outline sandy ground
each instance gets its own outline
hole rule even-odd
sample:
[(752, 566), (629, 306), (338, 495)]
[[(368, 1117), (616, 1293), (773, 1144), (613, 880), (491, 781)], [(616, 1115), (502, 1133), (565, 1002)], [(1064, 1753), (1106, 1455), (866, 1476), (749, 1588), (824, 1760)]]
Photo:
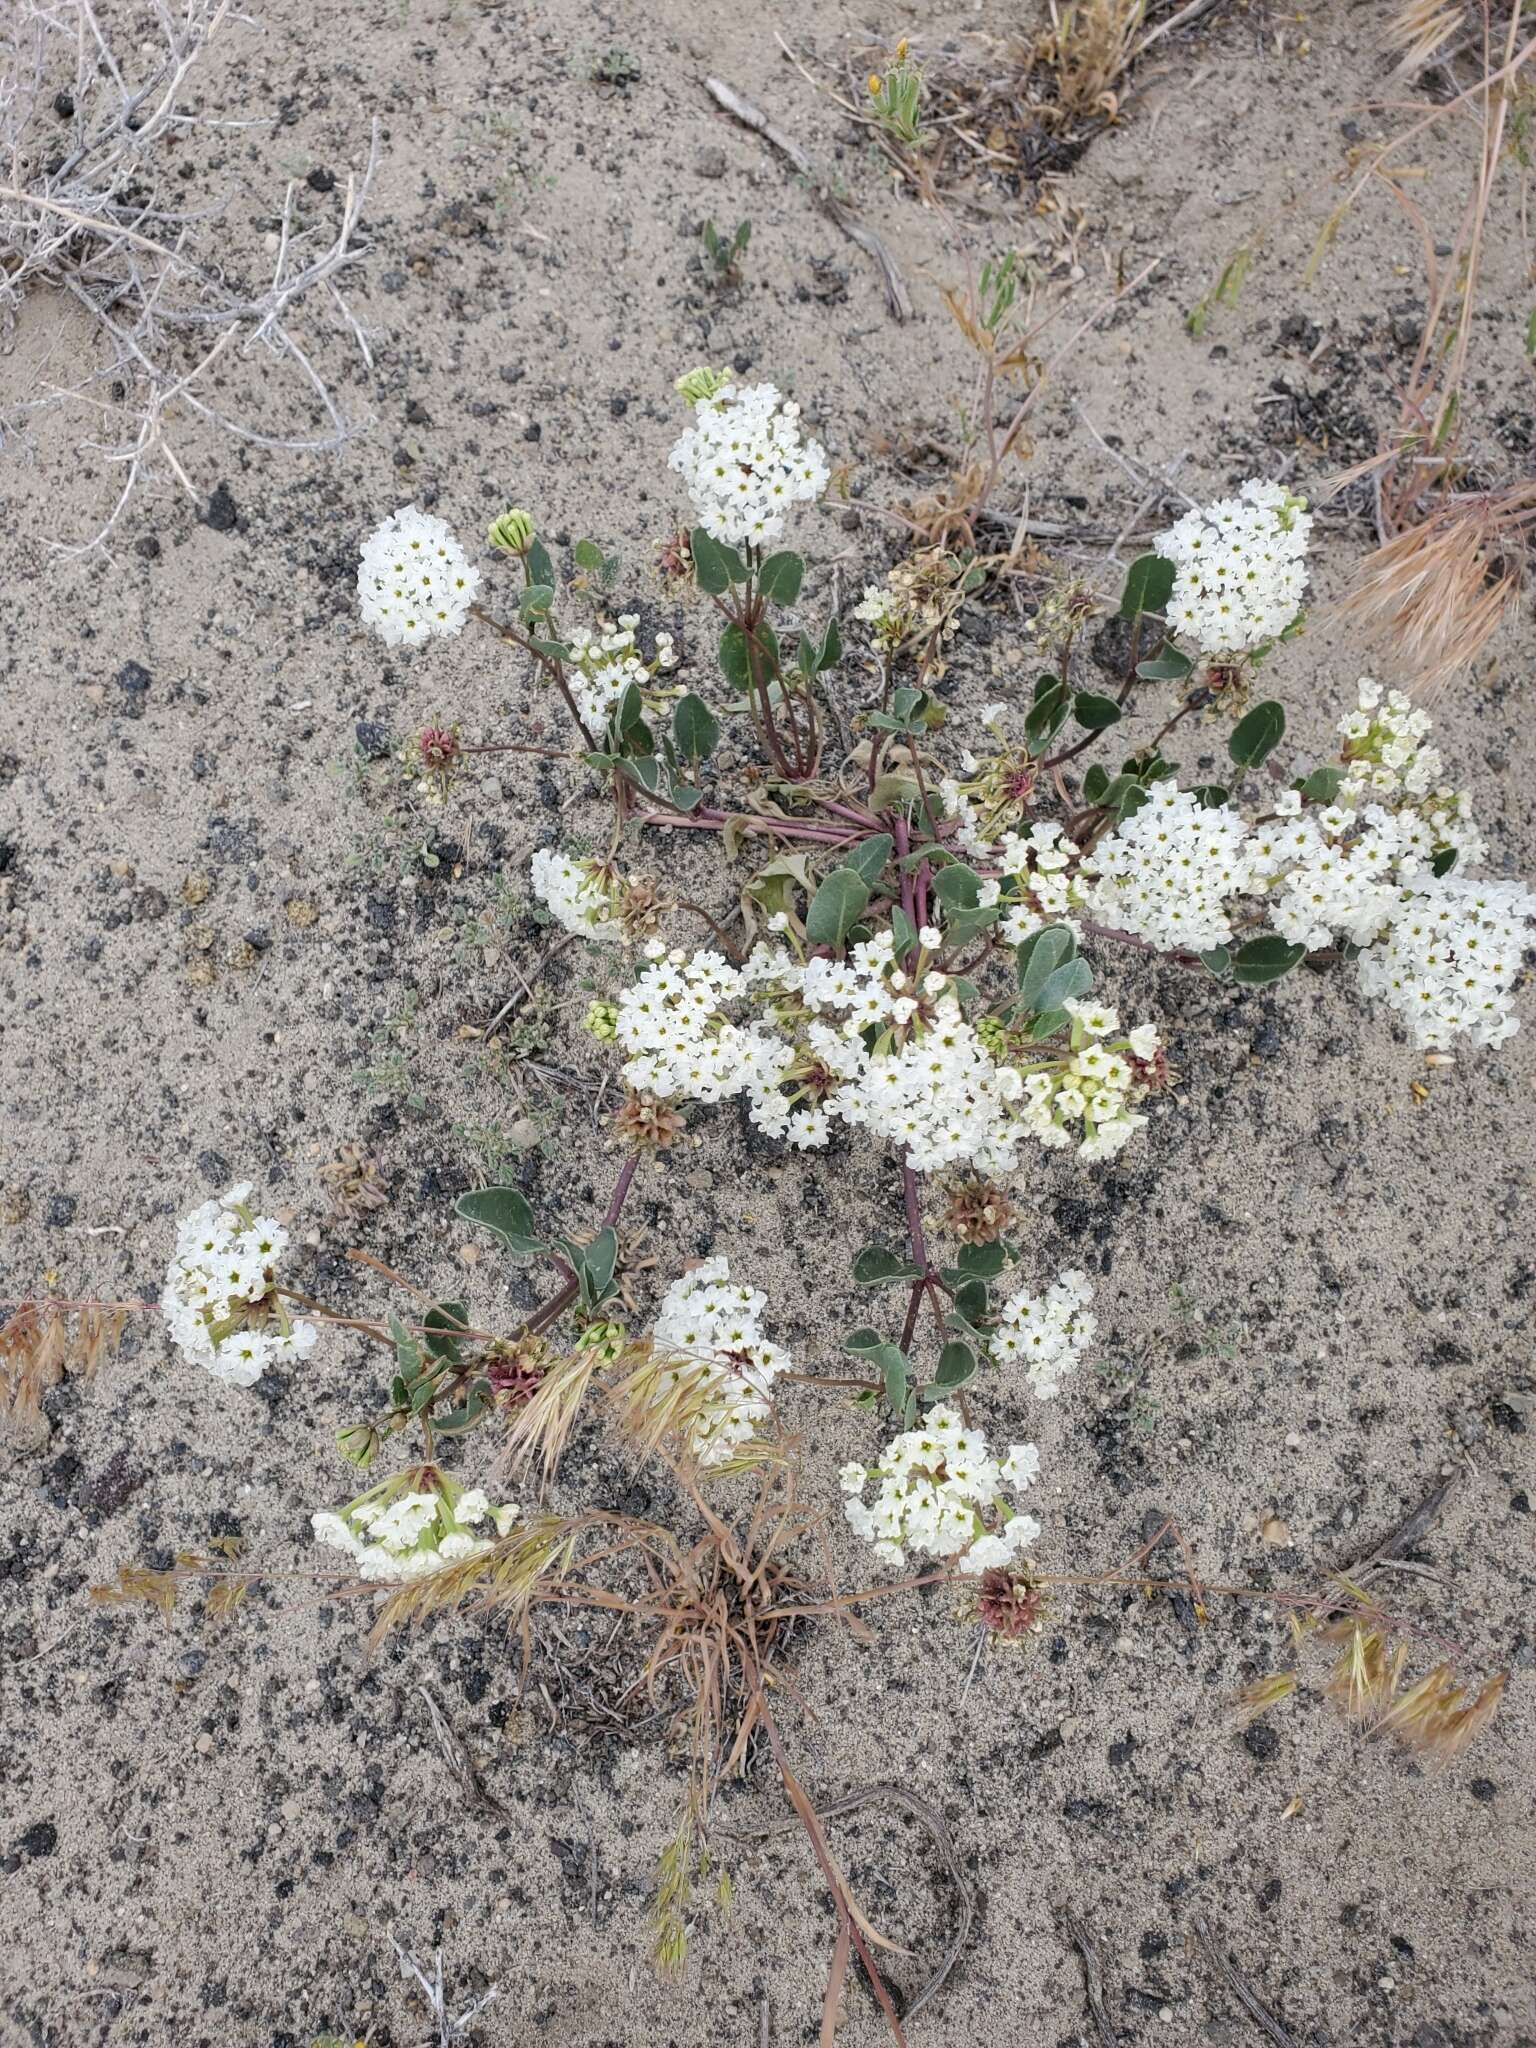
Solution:
[[(3, 1291), (155, 1295), (175, 1217), (237, 1174), (265, 1184), (305, 1238), (297, 1281), (362, 1314), (381, 1293), (340, 1256), (349, 1243), (509, 1319), (527, 1288), (489, 1255), (466, 1271), (451, 1198), (478, 1177), (511, 1172), (548, 1217), (593, 1221), (616, 1163), (587, 1093), (555, 1098), (544, 1143), (521, 1157), (496, 1145), (528, 1112), (458, 1034), (496, 1012), (547, 939), (525, 908), (528, 851), (599, 824), (571, 776), (519, 758), (416, 818), (386, 794), (388, 747), (433, 716), (485, 737), (556, 721), (518, 665), (476, 636), (404, 661), (358, 630), (352, 588), (359, 533), (411, 497), (472, 533), (511, 500), (562, 541), (590, 531), (624, 555), (623, 592), (662, 618), (650, 549), (674, 521), (672, 376), (705, 357), (792, 382), (859, 494), (806, 520), (812, 612), (892, 559), (893, 438), (950, 434), (970, 370), (939, 293), (976, 254), (1053, 234), (1024, 198), (946, 223), (894, 188), (848, 124), (780, 55), (772, 29), (823, 53), (912, 24), (858, 6), (504, 5), (273, 1), (211, 64), (207, 111), (280, 122), (187, 136), (193, 189), (228, 192), (228, 263), (258, 265), (284, 179), (359, 164), (376, 117), (382, 152), (355, 301), (377, 340), (371, 373), (305, 316), (344, 403), (373, 422), (339, 459), (315, 464), (188, 432), (198, 508), (164, 487), (134, 502), (105, 557), (61, 561), (46, 543), (90, 532), (114, 491), (78, 409), (0, 450), (5, 523), (0, 764)], [(891, 1602), (867, 1648), (829, 1627), (805, 1638), (786, 1735), (816, 1798), (894, 1780), (943, 1810), (979, 1899), (979, 1927), (946, 1989), (910, 2032), (915, 2048), (1094, 2041), (1063, 1907), (1094, 1931), (1116, 2040), (1242, 2044), (1262, 2037), (1192, 1942), (1201, 1919), (1299, 2044), (1506, 2048), (1534, 2040), (1529, 1110), (1536, 1032), (1435, 1073), (1338, 978), (1243, 994), (1153, 963), (1107, 961), (1103, 985), (1167, 1026), (1185, 1082), (1143, 1139), (1107, 1170), (1033, 1161), (1028, 1278), (1077, 1262), (1095, 1274), (1106, 1365), (1043, 1412), (1005, 1389), (987, 1397), (998, 1436), (1037, 1435), (1045, 1457), (1043, 1560), (1058, 1570), (1108, 1569), (1172, 1512), (1207, 1577), (1282, 1586), (1360, 1557), (1452, 1467), (1464, 1480), (1397, 1597), (1480, 1675), (1513, 1670), (1505, 1709), (1474, 1752), (1437, 1776), (1310, 1700), (1242, 1736), (1225, 1702), (1283, 1652), (1282, 1618), (1261, 1598), (1194, 1628), (1136, 1594), (1062, 1602), (1033, 1653), (979, 1663), (945, 1596)], [(348, 1335), (240, 1395), (190, 1372), (147, 1325), (100, 1374), (49, 1396), (49, 1433), (0, 1465), (0, 2040), (22, 2044), (302, 2044), (327, 2027), (399, 2048), (426, 2036), (387, 1939), (441, 1951), (457, 2004), (498, 1983), (477, 2041), (582, 2047), (811, 2041), (833, 1926), (802, 1838), (727, 1839), (783, 1816), (769, 1766), (721, 1796), (715, 1855), (735, 1904), (702, 1910), (682, 1983), (658, 1986), (648, 1970), (648, 1894), (683, 1778), (654, 1742), (589, 1737), (518, 1692), (516, 1660), (495, 1630), (444, 1621), (365, 1657), (366, 1612), (315, 1590), (307, 1516), (347, 1492), (330, 1430), (381, 1398), (379, 1355)], [(1351, 137), (1377, 132), (1379, 6), (1336, 3), (1295, 19), (1234, 6), (1165, 50), (1131, 114), (1054, 187), (1081, 219), (1083, 293), (1159, 254), (1156, 278), (1064, 363), (1027, 473), (1035, 516), (1118, 531), (1138, 496), (1083, 424), (1210, 493), (1256, 471), (1312, 482), (1375, 443), (1424, 298), (1413, 226), (1381, 195), (1350, 217), (1314, 289), (1299, 274)], [(771, 1294), (773, 1333), (812, 1366), (863, 1311), (846, 1278), (850, 1250), (896, 1222), (896, 1169), (846, 1152), (789, 1163), (717, 1112), (638, 1201), (659, 1265), (719, 1249)], [(1536, 869), (1528, 627), (1447, 692), (1440, 735), (1457, 780), (1473, 788), (1499, 873)], [(915, 1829), (868, 1813), (836, 1830), (846, 1869), (877, 1924), (914, 1952), (890, 1973), (910, 1993), (953, 1931), (954, 1902)], [(1528, 286), (1506, 187), (1477, 328), (1477, 443), (1495, 471), (1529, 461)], [(232, 1532), (279, 1574), (232, 1625), (89, 1606), (87, 1585)], [(898, 257), (918, 310), (894, 324), (871, 268), (760, 143), (713, 110), (699, 82), (711, 70), (751, 95), (830, 164)], [(1319, 750), (1365, 663), (1326, 619), (1275, 666), (1300, 748)], [(35, 303), (0, 359), (0, 400), (82, 373), (86, 339), (54, 304)], [(567, 1035), (614, 962), (565, 955), (524, 1045), (597, 1080), (603, 1060)], [(390, 1204), (354, 1232), (328, 1225), (319, 1165), (352, 1138), (380, 1160)], [(958, 644), (957, 707), (1021, 686), (1017, 629), (988, 615)], [(511, 1822), (467, 1811), (427, 1731), (420, 1684), (439, 1699)], [(715, 295), (694, 261), (701, 217), (754, 223), (745, 288)], [(808, 1478), (825, 1492), (874, 1424), (807, 1401)], [(1248, 290), (1193, 341), (1182, 316), (1257, 226), (1269, 239)], [(1433, 234), (1449, 239), (1465, 171), (1437, 144), (1417, 153)], [(649, 858), (723, 909), (730, 889), (704, 858), (658, 845)], [(1320, 596), (1340, 591), (1367, 536), (1346, 525), (1317, 554)], [(991, 4), (924, 21), (930, 41), (1014, 25)], [(582, 1440), (615, 1498), (642, 1505), (647, 1482)], [(838, 2039), (884, 2037), (860, 1985)], [(275, 419), (292, 387), (234, 368)], [(637, 74), (621, 88), (591, 75), (617, 49)]]

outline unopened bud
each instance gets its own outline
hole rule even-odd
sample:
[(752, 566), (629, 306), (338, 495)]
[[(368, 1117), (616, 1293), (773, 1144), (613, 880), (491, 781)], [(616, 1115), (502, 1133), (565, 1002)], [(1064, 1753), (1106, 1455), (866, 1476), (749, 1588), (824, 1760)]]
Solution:
[(531, 515), (521, 509), (509, 509), (492, 522), (487, 533), (489, 545), (500, 550), (521, 555), (526, 553), (535, 535), (535, 526)]
[(346, 1461), (360, 1468), (366, 1468), (372, 1463), (380, 1444), (379, 1432), (374, 1425), (367, 1423), (354, 1423), (338, 1428), (335, 1438), (337, 1450)]
[(589, 1005), (584, 1018), (584, 1027), (591, 1036), (600, 1041), (611, 1041), (617, 1036), (618, 1006), (611, 1001), (595, 1000)]
[(700, 366), (688, 372), (676, 380), (674, 388), (692, 404), (713, 397), (730, 379), (731, 372), (725, 368), (717, 370), (707, 366)]

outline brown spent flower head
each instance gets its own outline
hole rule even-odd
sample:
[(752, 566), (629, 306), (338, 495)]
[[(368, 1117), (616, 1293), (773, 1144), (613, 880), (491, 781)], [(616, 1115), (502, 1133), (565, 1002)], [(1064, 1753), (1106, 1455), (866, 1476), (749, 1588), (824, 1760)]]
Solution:
[(348, 1141), (341, 1146), (336, 1158), (321, 1167), (319, 1177), (330, 1192), (334, 1216), (343, 1220), (356, 1220), (387, 1205), (388, 1190), (377, 1162), (359, 1141)]
[(970, 1615), (1003, 1643), (1012, 1646), (1020, 1645), (1026, 1637), (1041, 1630), (1049, 1603), (1046, 1589), (1021, 1568), (994, 1567), (981, 1574)]
[(1006, 1192), (999, 1186), (979, 1177), (973, 1177), (957, 1183), (951, 1191), (941, 1227), (964, 1245), (981, 1245), (996, 1241), (1017, 1224), (1018, 1213)]
[(630, 1091), (615, 1120), (615, 1127), (626, 1142), (643, 1149), (661, 1150), (677, 1142), (686, 1128), (683, 1117), (672, 1106), (645, 1092)]
[(1176, 1085), (1180, 1077), (1179, 1072), (1171, 1063), (1164, 1048), (1160, 1047), (1147, 1058), (1140, 1058), (1133, 1054), (1127, 1056), (1140, 1088), (1147, 1094), (1156, 1095), (1168, 1092)]

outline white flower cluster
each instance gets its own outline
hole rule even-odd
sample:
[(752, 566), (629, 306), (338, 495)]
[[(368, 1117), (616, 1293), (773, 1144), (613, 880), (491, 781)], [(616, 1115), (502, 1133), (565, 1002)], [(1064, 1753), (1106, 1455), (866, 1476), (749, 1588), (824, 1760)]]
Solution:
[(666, 1290), (656, 1318), (652, 1336), (653, 1356), (663, 1361), (663, 1376), (669, 1388), (686, 1390), (690, 1415), (689, 1446), (703, 1467), (719, 1466), (731, 1459), (771, 1411), (767, 1392), (776, 1376), (791, 1364), (789, 1357), (764, 1337), (759, 1319), (768, 1302), (762, 1292), (731, 1282), (728, 1259), (718, 1255), (701, 1263)]
[(621, 1072), (629, 1087), (665, 1099), (692, 1099), (711, 1104), (738, 1094), (750, 1085), (766, 1085), (769, 1066), (776, 1074), (781, 1052), (760, 1030), (745, 1030), (726, 1019), (722, 1006), (744, 995), (766, 968), (762, 948), (741, 968), (733, 967), (721, 954), (706, 950), (690, 956), (678, 949), (668, 953), (657, 940), (644, 948), (649, 965), (619, 997), (615, 1033), (620, 1048), (630, 1056)]
[(1432, 793), (1443, 765), (1439, 751), (1424, 743), (1431, 728), (1430, 716), (1399, 691), (1384, 692), (1372, 678), (1362, 678), (1358, 685), (1357, 709), (1341, 718), (1338, 729), (1343, 738), (1347, 785), (1360, 794), (1425, 796)]
[(1510, 1007), (1510, 992), (1531, 932), (1536, 931), (1536, 897), (1516, 882), (1476, 882), (1451, 875), (1402, 892), (1391, 913), (1385, 936), (1358, 960), (1361, 988), (1388, 1001), (1405, 1019), (1420, 1047), (1443, 1047), (1463, 1033), (1479, 1044), (1498, 1045), (1519, 1029)]
[[(847, 962), (814, 958), (801, 965), (784, 952), (760, 946), (740, 969), (713, 952), (664, 954), (656, 941), (647, 950), (652, 963), (619, 998), (615, 1037), (628, 1055), (622, 1074), (629, 1087), (666, 1099), (712, 1103), (745, 1094), (754, 1126), (803, 1150), (826, 1146), (835, 1120), (864, 1129), (897, 1147), (917, 1172), (967, 1163), (987, 1172), (1011, 1172), (1024, 1135), (1058, 1148), (1076, 1140), (1085, 1159), (1108, 1159), (1147, 1121), (1130, 1107), (1146, 1087), (1138, 1066), (1160, 1049), (1154, 1027), (1144, 1026), (1120, 1040), (1116, 1014), (1097, 1005), (1071, 1002), (1071, 1046), (1066, 1055), (1030, 1048), (1026, 1059), (1004, 1058), (1006, 1033), (992, 1041), (964, 1018), (958, 996), (945, 976), (924, 968), (924, 955), (941, 944), (940, 932), (924, 928), (913, 970), (898, 970), (888, 929), (855, 946)], [(748, 1027), (729, 1020), (724, 1005), (753, 995), (765, 1009)]]
[(483, 1490), (466, 1490), (435, 1468), (423, 1490), (412, 1488), (410, 1481), (429, 1476), (420, 1472), (392, 1477), (339, 1510), (316, 1512), (311, 1519), (316, 1541), (349, 1555), (362, 1579), (397, 1582), (419, 1578), (488, 1551), (511, 1527), (521, 1511), (516, 1504), (492, 1506)]
[(1279, 635), (1294, 620), (1306, 588), (1305, 554), (1313, 521), (1297, 500), (1278, 485), (1250, 479), (1237, 496), (1189, 512), (1157, 540), (1158, 553), (1174, 563), (1177, 573), (1167, 614), (1171, 628), (1194, 639), (1205, 654), (1229, 654), (1251, 649)]
[(291, 1318), (273, 1291), (276, 1269), (289, 1237), (273, 1217), (254, 1214), (249, 1204), (251, 1184), (241, 1183), (201, 1207), (179, 1223), (176, 1245), (167, 1273), (160, 1305), (173, 1341), (187, 1358), (232, 1385), (251, 1386), (271, 1363), (308, 1353), (317, 1335), (314, 1324)]
[(1003, 874), (1011, 879), (1016, 899), (1002, 917), (998, 929), (1005, 941), (1017, 945), (1046, 925), (1063, 924), (1080, 940), (1083, 928), (1072, 913), (1081, 910), (1083, 901), (1079, 851), (1056, 820), (1035, 822), (1025, 834), (1010, 832), (1003, 837), (999, 859)]
[[(975, 1573), (1006, 1565), (1037, 1540), (1042, 1530), (1034, 1516), (1019, 1513), (1003, 1492), (1023, 1492), (1038, 1476), (1039, 1458), (1035, 1445), (1013, 1445), (1002, 1461), (992, 1460), (984, 1436), (966, 1426), (956, 1409), (940, 1403), (927, 1412), (920, 1427), (898, 1434), (886, 1447), (877, 1466), (847, 1465), (840, 1474), (847, 1520), (857, 1535), (873, 1544), (877, 1556), (887, 1563), (903, 1565), (908, 1548), (944, 1558), (964, 1553), (964, 1570)], [(880, 1481), (874, 1506), (865, 1503), (861, 1495), (870, 1477)]]
[(358, 573), (358, 592), (363, 621), (379, 633), (387, 645), (419, 644), (435, 637), (449, 637), (461, 632), (480, 580), (480, 572), (470, 564), (448, 524), (410, 504), (385, 519), (364, 543)]
[(1023, 1092), (1017, 1109), (1021, 1124), (1044, 1146), (1059, 1149), (1076, 1144), (1079, 1157), (1090, 1164), (1114, 1157), (1149, 1120), (1132, 1106), (1147, 1091), (1143, 1071), (1163, 1051), (1156, 1027), (1146, 1023), (1120, 1036), (1120, 1020), (1115, 1009), (1084, 999), (1069, 999), (1064, 1006), (1071, 1019), (1069, 1049), (1065, 1057), (1049, 1057), (1022, 1072)]
[(728, 383), (694, 403), (694, 424), (676, 441), (668, 465), (683, 476), (700, 524), (713, 539), (730, 544), (764, 544), (783, 534), (786, 513), (793, 504), (819, 499), (830, 475), (825, 453), (818, 441), (801, 439), (798, 405), (782, 400), (778, 388), (768, 383), (750, 386)]
[(899, 594), (887, 585), (869, 584), (864, 587), (863, 596), (859, 604), (853, 607), (852, 616), (872, 627), (871, 638), (877, 643), (889, 643), (898, 639), (902, 631), (904, 608)]
[(538, 849), (531, 859), (531, 879), (535, 894), (567, 932), (595, 942), (618, 943), (625, 937), (611, 871), (594, 860), (574, 860), (552, 849)]
[(671, 634), (661, 630), (655, 635), (655, 654), (649, 665), (640, 658), (637, 645), (638, 614), (622, 614), (614, 621), (603, 621), (596, 631), (573, 625), (562, 637), (570, 653), (565, 665), (566, 679), (584, 723), (596, 734), (600, 734), (627, 687), (632, 683), (644, 690), (656, 672), (674, 667), (678, 659)]
[(1205, 951), (1227, 943), (1233, 938), (1228, 899), (1254, 888), (1259, 876), (1243, 854), (1248, 828), (1244, 819), (1227, 804), (1205, 807), (1195, 795), (1165, 781), (1152, 786), (1146, 803), (1101, 842), (1087, 871), (1098, 877), (1087, 899), (1087, 914), (1098, 923), (1137, 934), (1161, 950)]
[(1053, 1398), (1060, 1390), (1062, 1379), (1076, 1367), (1095, 1333), (1098, 1319), (1089, 1310), (1093, 1289), (1084, 1272), (1068, 1268), (1041, 1297), (1021, 1289), (1001, 1307), (997, 1325), (987, 1343), (993, 1361), (1004, 1366), (1022, 1360), (1032, 1389), (1040, 1399)]

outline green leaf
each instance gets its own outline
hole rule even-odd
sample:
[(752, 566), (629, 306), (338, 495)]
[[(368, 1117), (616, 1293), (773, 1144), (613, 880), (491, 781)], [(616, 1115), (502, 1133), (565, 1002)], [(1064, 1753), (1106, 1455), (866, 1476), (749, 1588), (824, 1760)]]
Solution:
[(880, 1354), (872, 1361), (878, 1365), (884, 1379), (885, 1397), (891, 1408), (900, 1414), (904, 1414), (908, 1398), (909, 1376), (907, 1357), (896, 1345), (882, 1346)]
[(812, 945), (823, 945), (835, 948), (841, 947), (849, 932), (862, 916), (869, 902), (870, 890), (860, 874), (851, 867), (840, 867), (827, 876), (811, 901), (806, 920), (807, 938)]
[(556, 1241), (577, 1281), (581, 1305), (589, 1310), (598, 1306), (610, 1291), (618, 1253), (618, 1233), (610, 1226), (604, 1226), (588, 1244), (579, 1244), (564, 1236)]
[(605, 561), (604, 552), (598, 543), (586, 538), (577, 541), (574, 546), (573, 555), (576, 565), (585, 572), (601, 574)]
[(726, 679), (737, 689), (745, 693), (751, 686), (751, 673), (748, 659), (746, 635), (740, 626), (733, 623), (725, 626), (720, 638), (718, 652), (721, 667)]
[(921, 793), (918, 785), (912, 777), (899, 771), (890, 771), (878, 777), (870, 794), (868, 809), (873, 813), (880, 814), (916, 801)]
[(1135, 673), (1139, 678), (1155, 681), (1183, 681), (1192, 673), (1194, 664), (1191, 659), (1169, 644), (1157, 656), (1138, 662)]
[(1028, 1011), (1039, 1007), (1036, 998), (1040, 989), (1057, 969), (1076, 955), (1076, 938), (1066, 926), (1048, 926), (1030, 935), (1016, 948), (1016, 964), (1021, 1007)]
[(423, 1317), (426, 1349), (435, 1357), (456, 1364), (459, 1358), (458, 1338), (469, 1323), (468, 1307), (461, 1302), (450, 1301), (437, 1304), (430, 1308)]
[(546, 546), (540, 539), (536, 538), (531, 542), (526, 558), (528, 575), (532, 584), (553, 587), (557, 580), (554, 564)]
[(1071, 715), (1072, 695), (1066, 683), (1053, 677), (1042, 677), (1032, 706), (1025, 720), (1025, 742), (1030, 755), (1038, 757), (1043, 754)]
[(770, 555), (763, 561), (759, 570), (759, 590), (762, 596), (769, 601), (787, 605), (793, 604), (799, 595), (805, 566), (802, 558), (793, 552), (785, 551)]
[(673, 730), (679, 754), (687, 759), (698, 760), (706, 758), (714, 751), (720, 736), (719, 723), (703, 699), (695, 693), (689, 692), (678, 701), (673, 711)]
[(956, 1262), (957, 1269), (967, 1274), (989, 1279), (998, 1277), (1004, 1270), (1006, 1263), (1006, 1251), (1002, 1242), (995, 1240), (989, 1243), (965, 1246), (958, 1255)]
[(534, 1233), (534, 1220), (529, 1204), (518, 1190), (503, 1185), (462, 1194), (455, 1205), (455, 1213), (464, 1220), (490, 1230), (516, 1257), (527, 1257), (543, 1250), (544, 1246)]
[(546, 614), (552, 607), (555, 595), (553, 587), (546, 584), (533, 584), (523, 590), (519, 598), (519, 614), (525, 619)]
[(973, 1276), (962, 1276), (957, 1274), (954, 1280), (947, 1283), (952, 1287), (954, 1309), (969, 1323), (979, 1323), (988, 1317), (990, 1310), (990, 1295), (985, 1279)]
[(1091, 732), (1102, 731), (1119, 722), (1122, 716), (1121, 708), (1115, 700), (1106, 696), (1085, 692), (1078, 692), (1073, 701), (1073, 713), (1078, 723)]
[(1270, 699), (1255, 706), (1240, 720), (1230, 736), (1228, 744), (1229, 755), (1242, 768), (1256, 768), (1266, 759), (1283, 736), (1286, 722), (1283, 707)]
[(894, 843), (892, 836), (886, 832), (870, 836), (844, 853), (844, 863), (856, 871), (872, 889), (889, 859)]
[(1242, 944), (1232, 955), (1231, 972), (1237, 982), (1248, 985), (1264, 985), (1279, 979), (1296, 967), (1305, 956), (1305, 946), (1292, 944), (1277, 935), (1266, 934)]
[(1202, 784), (1195, 787), (1192, 792), (1203, 808), (1214, 808), (1224, 806), (1229, 800), (1230, 792), (1225, 786), (1214, 784)]
[(1083, 778), (1082, 791), (1085, 802), (1096, 805), (1101, 802), (1110, 784), (1110, 775), (1102, 764), (1095, 763), (1089, 767)]
[(932, 1389), (944, 1393), (955, 1391), (969, 1383), (977, 1371), (977, 1358), (970, 1345), (962, 1340), (954, 1339), (942, 1348), (933, 1381), (929, 1383)]
[(632, 682), (625, 686), (609, 721), (622, 742), (643, 725), (645, 706), (643, 697), (638, 687)]
[(842, 1348), (855, 1356), (874, 1357), (887, 1343), (879, 1332), (867, 1326), (861, 1326), (846, 1334)]
[(707, 595), (721, 595), (730, 585), (731, 579), (724, 549), (701, 527), (695, 527), (690, 536), (690, 550), (697, 587)]
[(876, 1288), (921, 1278), (922, 1269), (909, 1259), (877, 1243), (863, 1248), (855, 1257), (852, 1268), (854, 1282), (857, 1286)]
[(397, 1316), (391, 1313), (388, 1320), (390, 1336), (395, 1346), (398, 1373), (408, 1391), (417, 1382), (423, 1370), (424, 1358), (422, 1347)]
[(981, 888), (981, 877), (969, 867), (957, 863), (943, 868), (933, 876), (933, 893), (950, 910), (974, 910), (978, 905)]
[(1219, 979), (1224, 978), (1230, 973), (1232, 961), (1231, 951), (1222, 945), (1200, 953), (1199, 958), (1213, 976)]
[(817, 672), (828, 670), (842, 658), (843, 646), (838, 619), (834, 616), (828, 619), (816, 660)]
[(661, 763), (654, 758), (645, 756), (632, 757), (623, 758), (619, 765), (624, 775), (648, 795), (659, 796), (666, 792), (669, 780)]
[(1444, 876), (1455, 867), (1459, 851), (1451, 846), (1439, 850), (1433, 855), (1431, 863), (1432, 874), (1437, 878)]
[(549, 660), (564, 662), (570, 658), (571, 650), (566, 643), (529, 636), (529, 646), (537, 653)]
[(1315, 770), (1298, 784), (1304, 801), (1327, 805), (1333, 804), (1344, 777), (1344, 768), (1336, 765), (1326, 765)]
[(434, 1432), (439, 1435), (461, 1433), (474, 1426), (488, 1410), (491, 1404), (493, 1390), (488, 1380), (480, 1379), (472, 1383), (463, 1405), (435, 1417), (433, 1423)]
[(1003, 915), (1004, 906), (1000, 903), (990, 906), (944, 911), (944, 933), (948, 942), (956, 946), (963, 945), (997, 923)]
[(1128, 572), (1118, 615), (1125, 619), (1133, 619), (1143, 613), (1160, 613), (1165, 610), (1173, 589), (1176, 573), (1174, 563), (1154, 554), (1148, 554), (1134, 560)]
[(1086, 995), (1092, 987), (1093, 977), (1088, 961), (1075, 957), (1063, 963), (1044, 979), (1028, 1007), (1039, 1017), (1061, 1013), (1066, 1003)]
[(899, 963), (918, 945), (917, 930), (900, 906), (893, 906), (889, 917), (895, 945), (895, 958)]

